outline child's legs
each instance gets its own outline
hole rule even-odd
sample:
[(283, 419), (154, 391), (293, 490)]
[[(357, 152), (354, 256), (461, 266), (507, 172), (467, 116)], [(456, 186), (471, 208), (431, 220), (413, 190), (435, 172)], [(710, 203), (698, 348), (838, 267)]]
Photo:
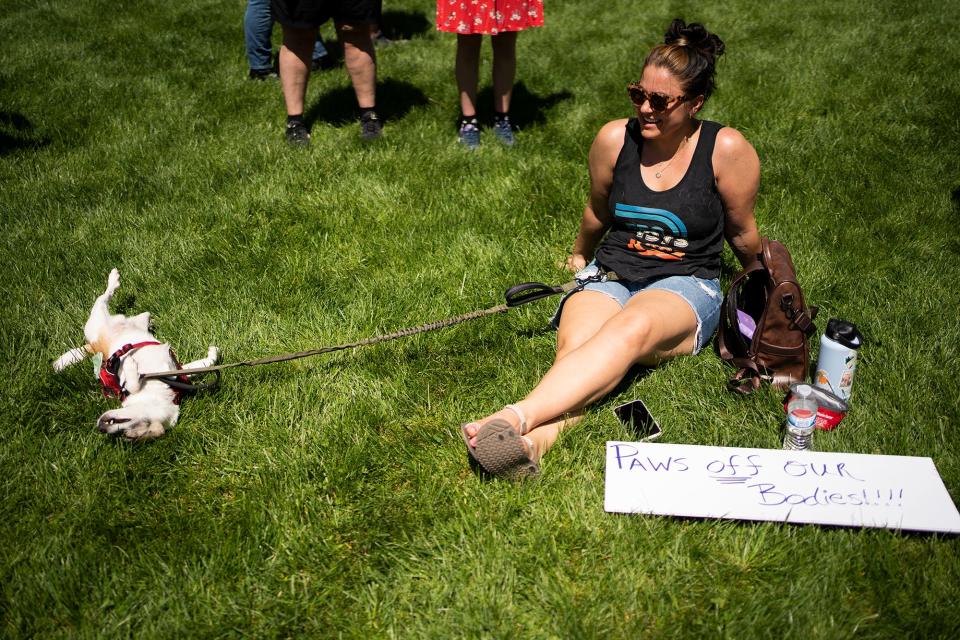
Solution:
[(481, 48), (482, 36), (477, 34), (458, 34), (455, 71), (460, 101), (461, 111), (464, 116), (471, 117), (476, 116), (476, 102), (479, 68), (479, 57)]
[(494, 110), (500, 113), (508, 113), (515, 79), (516, 67), (516, 46), (517, 32), (504, 32), (491, 37), (493, 52), (493, 76)]

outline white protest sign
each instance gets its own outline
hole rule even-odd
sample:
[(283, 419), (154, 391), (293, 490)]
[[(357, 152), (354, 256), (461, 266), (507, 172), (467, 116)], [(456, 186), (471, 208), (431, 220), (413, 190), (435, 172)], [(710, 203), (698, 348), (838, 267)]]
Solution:
[(612, 512), (773, 521), (960, 533), (960, 516), (930, 458), (805, 451), (791, 451), (612, 441), (607, 443), (605, 499), (605, 511)]

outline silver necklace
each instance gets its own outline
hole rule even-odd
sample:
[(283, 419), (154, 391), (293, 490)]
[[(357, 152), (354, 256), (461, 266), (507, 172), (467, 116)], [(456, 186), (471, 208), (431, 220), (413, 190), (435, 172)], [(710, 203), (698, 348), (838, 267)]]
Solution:
[(665, 166), (655, 173), (655, 179), (661, 179), (663, 174), (670, 166), (675, 159), (679, 154), (686, 144), (690, 136), (685, 136), (674, 155), (667, 163)]

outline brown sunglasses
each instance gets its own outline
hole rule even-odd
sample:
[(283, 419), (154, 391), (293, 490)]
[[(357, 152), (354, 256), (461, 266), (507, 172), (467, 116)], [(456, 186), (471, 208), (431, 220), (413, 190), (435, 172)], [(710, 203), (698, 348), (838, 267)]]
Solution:
[(642, 106), (645, 101), (649, 101), (651, 109), (657, 112), (661, 112), (666, 110), (683, 102), (687, 99), (685, 96), (672, 97), (658, 93), (648, 93), (636, 82), (627, 85), (627, 91), (631, 101), (638, 108)]

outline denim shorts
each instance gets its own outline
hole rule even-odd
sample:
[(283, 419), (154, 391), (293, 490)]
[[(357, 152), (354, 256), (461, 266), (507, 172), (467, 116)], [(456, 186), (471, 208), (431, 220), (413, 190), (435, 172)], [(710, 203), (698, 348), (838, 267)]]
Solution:
[[(712, 337), (719, 325), (722, 300), (722, 293), (718, 279), (703, 279), (693, 276), (669, 276), (646, 284), (632, 281), (610, 281), (588, 282), (581, 290), (596, 291), (612, 297), (622, 308), (632, 296), (642, 291), (659, 289), (669, 291), (683, 298), (691, 307), (697, 319), (694, 354), (699, 353)], [(600, 270), (595, 260), (574, 276), (579, 281), (597, 275)], [(553, 327), (558, 329), (562, 308), (567, 299), (577, 291), (573, 291), (567, 294), (560, 302), (558, 308), (551, 321)]]

